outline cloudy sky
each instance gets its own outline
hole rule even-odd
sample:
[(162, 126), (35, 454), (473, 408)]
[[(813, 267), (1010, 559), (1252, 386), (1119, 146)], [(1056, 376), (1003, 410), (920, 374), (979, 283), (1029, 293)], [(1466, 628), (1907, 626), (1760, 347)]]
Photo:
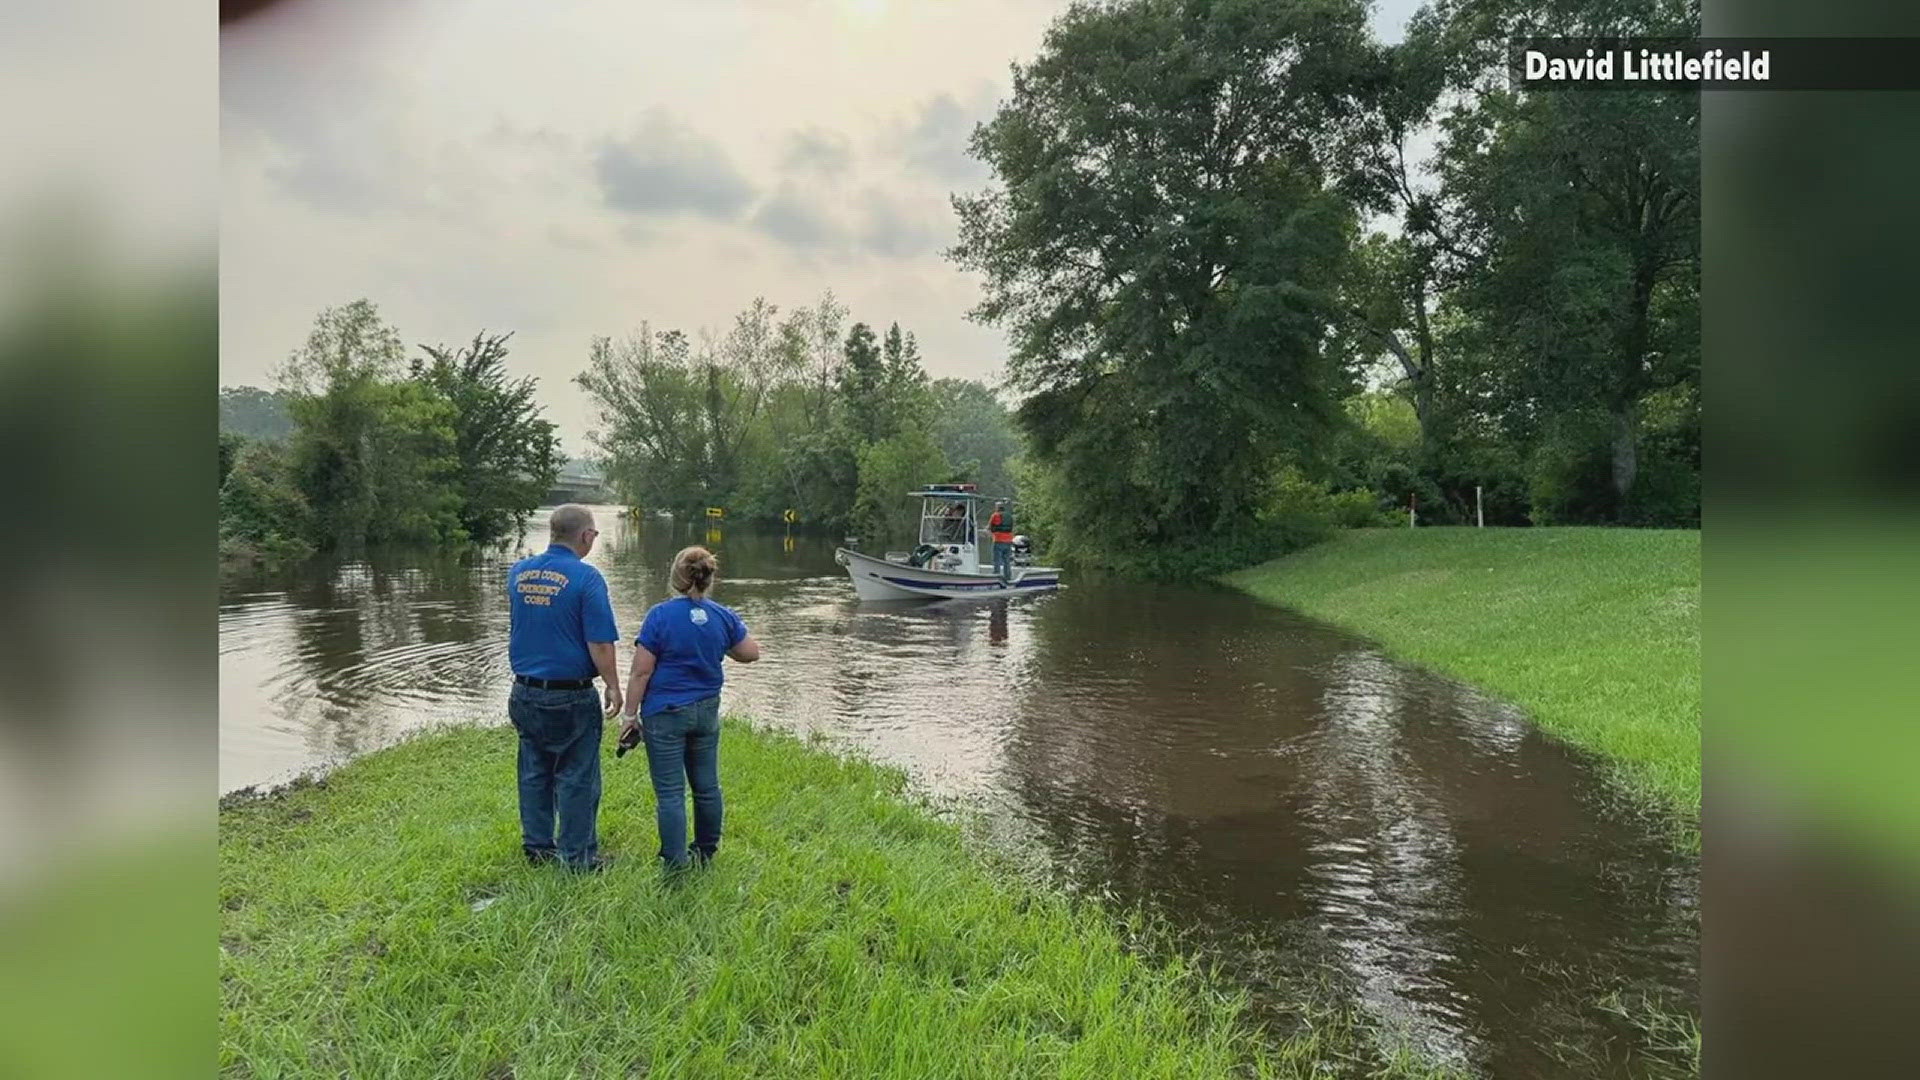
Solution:
[[(830, 286), (858, 319), (915, 331), (932, 375), (997, 379), (1004, 350), (1000, 332), (966, 321), (978, 284), (940, 257), (955, 233), (948, 193), (983, 187), (987, 173), (964, 153), (968, 134), (1008, 88), (1008, 64), (1031, 58), (1050, 19), (1067, 5), (1056, 0), (293, 0), (221, 34), (221, 383), (263, 385), (323, 308), (368, 296), (410, 344), (466, 341), (478, 330), (513, 331), (511, 367), (533, 376), (570, 452), (584, 450), (592, 404), (571, 383), (594, 335), (624, 335), (640, 326), (722, 329), (756, 295), (785, 308), (811, 302)], [(1375, 24), (1395, 41), (1413, 0), (1383, 0)]]

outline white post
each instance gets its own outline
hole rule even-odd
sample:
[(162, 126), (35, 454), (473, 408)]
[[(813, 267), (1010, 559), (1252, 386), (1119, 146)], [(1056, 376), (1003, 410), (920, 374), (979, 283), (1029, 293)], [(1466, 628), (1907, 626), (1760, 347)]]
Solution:
[(1409, 528), (1416, 527), (1416, 516), (1417, 496), (1410, 493), (1409, 510)]
[(1482, 489), (1480, 485), (1476, 485), (1476, 509), (1477, 527), (1484, 528), (1484, 515), (1482, 497)]

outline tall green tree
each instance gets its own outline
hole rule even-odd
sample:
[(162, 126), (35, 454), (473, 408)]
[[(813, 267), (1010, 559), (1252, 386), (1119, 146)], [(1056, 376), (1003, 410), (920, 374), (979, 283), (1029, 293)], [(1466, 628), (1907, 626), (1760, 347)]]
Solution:
[(932, 438), (956, 471), (978, 484), (983, 492), (996, 495), (1017, 495), (1010, 463), (1022, 450), (1021, 438), (1010, 413), (991, 388), (975, 380), (939, 379), (930, 384), (929, 393)]
[[(285, 444), (270, 440), (245, 440), (231, 444), (234, 452), (220, 487), (220, 535), (223, 551), (295, 559), (313, 552), (311, 509), (293, 482)], [(223, 450), (228, 446), (223, 435)]]
[(1630, 0), (1577, 4), (1561, 0), (1438, 0), (1411, 23), (1408, 44), (1443, 74), (1436, 189), (1415, 223), (1466, 321), (1477, 389), (1514, 425), (1535, 424), (1546, 437), (1602, 447), (1607, 483), (1582, 512), (1600, 520), (1634, 521), (1648, 398), (1698, 386), (1699, 100), (1693, 92), (1530, 93), (1504, 85), (1505, 57), (1487, 43), (1534, 34), (1693, 37), (1699, 32), (1698, 6), (1686, 0)]
[(296, 427), (289, 443), (290, 474), (312, 515), (312, 535), (320, 547), (347, 547), (391, 541), (449, 542), (466, 539), (460, 524), (453, 405), (430, 385), (405, 377), (400, 336), (365, 299), (320, 313), (306, 343), (291, 355), (278, 373)]
[[(704, 333), (697, 350), (680, 331), (654, 332), (649, 326), (627, 340), (595, 339), (577, 383), (595, 397), (602, 423), (590, 437), (610, 466), (609, 478), (629, 497), (645, 505), (685, 512), (724, 505), (732, 519), (775, 523), (790, 508), (810, 527), (883, 529), (880, 491), (892, 502), (909, 486), (943, 478), (952, 470), (927, 430), (929, 388), (914, 335), (895, 324), (881, 337), (864, 321), (839, 334), (848, 313), (828, 291), (816, 304), (786, 313), (759, 297), (741, 311), (724, 337)], [(897, 478), (918, 469), (909, 482)]]
[(713, 490), (733, 493), (739, 489), (744, 459), (772, 389), (784, 378), (792, 376), (796, 358), (784, 344), (778, 320), (778, 308), (759, 296), (738, 314), (724, 339), (705, 350), (703, 376), (709, 441), (708, 458)]
[[(772, 425), (791, 426), (786, 437), (806, 438), (811, 378), (799, 323), (781, 321), (777, 307), (758, 297), (739, 313), (724, 337), (704, 333), (697, 349), (681, 330), (654, 331), (645, 324), (639, 334), (619, 342), (602, 336), (591, 343), (587, 368), (574, 381), (596, 398), (601, 424), (591, 439), (610, 464), (609, 477), (627, 496), (642, 504), (680, 511), (733, 503), (755, 487), (767, 488), (762, 477), (749, 475), (750, 468), (798, 479), (798, 472), (776, 458)], [(781, 396), (790, 387), (803, 399), (792, 403)]]
[(622, 494), (640, 505), (678, 510), (695, 508), (707, 501), (705, 408), (703, 388), (691, 365), (690, 346), (684, 334), (677, 330), (655, 331), (644, 322), (638, 333), (621, 340), (598, 336), (590, 344), (587, 368), (574, 381), (595, 398), (600, 424), (590, 438), (609, 463), (608, 479)]
[(1203, 545), (1250, 537), (1258, 525), (1262, 483), (1289, 446), (1306, 444), (1335, 420), (1349, 379), (1325, 341), (1338, 315), (1337, 293), (1355, 220), (1351, 202), (1333, 186), (1348, 173), (1349, 139), (1378, 68), (1362, 4), (1345, 0), (1135, 0), (1073, 7), (1050, 27), (1038, 58), (1016, 70), (1011, 98), (973, 137), (972, 152), (992, 167), (998, 185), (981, 194), (955, 199), (961, 235), (951, 257), (985, 278), (985, 297), (973, 315), (1010, 330), (1012, 384), (1029, 395), (1019, 414), (1038, 459), (1064, 472), (1062, 531), (1085, 546), (1099, 537), (1115, 553), (1150, 547)]
[(373, 466), (369, 475), (374, 511), (362, 535), (337, 538), (343, 543), (458, 543), (471, 539), (461, 525), (462, 502), (457, 451), (456, 406), (427, 383), (408, 379), (376, 383), (368, 389), (367, 400), (375, 421), (367, 429), (365, 447)]
[(405, 352), (398, 333), (380, 319), (376, 306), (362, 298), (342, 307), (326, 309), (318, 316), (305, 344), (289, 356), (275, 376), (289, 397), (288, 410), (296, 425), (291, 452), (294, 481), (315, 514), (315, 530), (324, 545), (364, 543), (377, 514), (375, 445), (382, 422), (378, 388), (401, 373)]
[(904, 496), (928, 483), (943, 481), (950, 469), (947, 459), (923, 427), (905, 427), (878, 442), (861, 446), (856, 452), (858, 464), (858, 491), (851, 522), (864, 538), (909, 539), (917, 536), (919, 503)]
[(839, 383), (844, 356), (844, 329), (849, 312), (829, 288), (797, 327), (807, 346), (807, 381), (812, 394), (812, 405), (816, 416), (824, 420), (829, 414), (830, 399)]
[(779, 343), (783, 380), (774, 388), (769, 406), (765, 445), (780, 479), (779, 508), (795, 508), (807, 522), (839, 527), (847, 524), (857, 484), (857, 461), (840, 433), (840, 407), (837, 398), (843, 360), (844, 326), (848, 311), (828, 289), (814, 305), (794, 308), (780, 325)]
[(1384, 351), (1395, 369), (1396, 385), (1412, 408), (1422, 442), (1429, 446), (1445, 437), (1443, 410), (1448, 401), (1441, 384), (1448, 373), (1441, 371), (1440, 335), (1435, 332), (1435, 309), (1440, 299), (1433, 273), (1431, 254), (1415, 235), (1372, 233), (1356, 245), (1342, 289), (1342, 317), (1337, 326), (1336, 347), (1349, 353), (1361, 368)]
[(882, 341), (882, 356), (886, 375), (884, 393), (893, 431), (923, 425), (928, 421), (928, 381), (915, 336), (910, 332), (903, 332), (898, 322), (893, 322)]
[(512, 532), (545, 497), (563, 462), (555, 425), (544, 418), (534, 397), (536, 384), (532, 377), (509, 379), (505, 365), (509, 334), (482, 333), (462, 347), (422, 346), (426, 361), (415, 359), (412, 376), (428, 385), (451, 405), (460, 525), (471, 539), (488, 543)]
[(845, 343), (840, 392), (849, 425), (858, 446), (870, 445), (887, 437), (892, 431), (893, 417), (889, 415), (887, 394), (888, 374), (887, 365), (870, 325), (857, 321), (850, 330)]

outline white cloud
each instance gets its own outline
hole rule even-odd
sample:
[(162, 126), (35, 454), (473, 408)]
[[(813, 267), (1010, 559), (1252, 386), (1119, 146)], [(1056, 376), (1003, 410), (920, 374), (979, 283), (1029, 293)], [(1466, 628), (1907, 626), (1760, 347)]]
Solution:
[(781, 164), (789, 172), (835, 177), (842, 175), (852, 166), (854, 158), (851, 141), (842, 133), (815, 126), (811, 126), (804, 130), (791, 133), (787, 138)]
[(897, 127), (885, 144), (913, 169), (941, 182), (965, 188), (980, 186), (990, 178), (988, 167), (967, 153), (974, 126), (991, 118), (1000, 92), (990, 83), (982, 83), (963, 98), (945, 91), (920, 102), (909, 120)]
[(689, 212), (721, 220), (732, 219), (754, 199), (755, 188), (738, 170), (725, 150), (717, 143), (675, 120), (664, 108), (650, 108), (630, 136), (619, 140), (606, 140), (595, 150), (593, 167), (608, 206), (641, 214)]
[(803, 249), (818, 249), (836, 246), (844, 238), (844, 229), (827, 207), (791, 187), (784, 187), (761, 205), (750, 222), (754, 229), (781, 243)]

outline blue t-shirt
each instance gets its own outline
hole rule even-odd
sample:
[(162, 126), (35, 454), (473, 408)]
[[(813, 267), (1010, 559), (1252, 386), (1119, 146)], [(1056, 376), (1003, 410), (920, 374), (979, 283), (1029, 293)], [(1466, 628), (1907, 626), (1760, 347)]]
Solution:
[(713, 697), (720, 692), (724, 679), (722, 666), (725, 653), (748, 635), (747, 627), (732, 610), (710, 600), (694, 601), (682, 595), (653, 606), (647, 613), (635, 642), (656, 656), (656, 667), (647, 687), (641, 709), (643, 716)]
[(587, 644), (615, 642), (619, 639), (605, 579), (597, 568), (585, 563), (567, 546), (554, 543), (545, 553), (522, 559), (513, 566), (507, 581), (510, 615), (509, 659), (513, 674), (535, 678), (565, 680), (592, 678), (596, 671)]

